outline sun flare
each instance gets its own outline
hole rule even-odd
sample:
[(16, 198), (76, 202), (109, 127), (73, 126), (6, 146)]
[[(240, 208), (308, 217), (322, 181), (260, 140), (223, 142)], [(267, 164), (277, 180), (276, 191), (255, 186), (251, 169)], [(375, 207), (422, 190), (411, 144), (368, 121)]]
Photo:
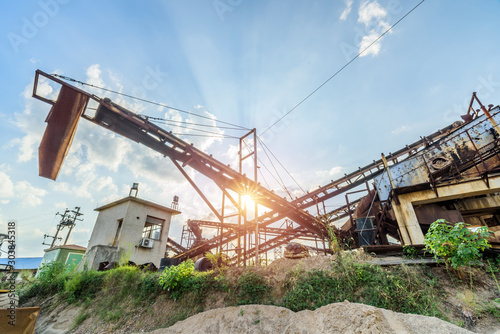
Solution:
[(250, 207), (254, 205), (255, 203), (250, 195), (246, 194), (244, 196), (243, 194), (241, 198), (242, 200), (242, 204), (247, 205), (245, 206)]

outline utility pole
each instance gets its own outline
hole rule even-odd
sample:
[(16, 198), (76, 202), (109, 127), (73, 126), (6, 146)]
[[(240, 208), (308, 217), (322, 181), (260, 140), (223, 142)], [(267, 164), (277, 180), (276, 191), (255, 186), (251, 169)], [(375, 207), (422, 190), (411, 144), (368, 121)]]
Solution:
[(53, 248), (57, 240), (62, 240), (62, 237), (58, 237), (59, 233), (66, 227), (69, 229), (65, 239), (63, 245), (66, 245), (70, 235), (73, 229), (76, 225), (76, 221), (83, 221), (83, 219), (78, 218), (84, 214), (79, 212), (81, 208), (76, 206), (74, 210), (69, 210), (67, 207), (63, 215), (57, 211), (56, 215), (60, 215), (62, 217), (60, 222), (57, 226), (57, 230), (55, 236), (51, 236), (46, 234), (44, 236), (44, 240), (43, 245), (49, 245), (45, 243), (45, 238), (51, 238), (53, 239), (51, 243), (49, 248)]
[(81, 208), (79, 207), (75, 207), (75, 210), (70, 211), (73, 213), (72, 219), (73, 219), (70, 225), (69, 226), (69, 230), (67, 234), (66, 238), (64, 242), (64, 245), (66, 245), (70, 235), (72, 231), (76, 224), (76, 221), (83, 221), (83, 219), (79, 219), (78, 217), (83, 215), (84, 214), (80, 213), (79, 212)]

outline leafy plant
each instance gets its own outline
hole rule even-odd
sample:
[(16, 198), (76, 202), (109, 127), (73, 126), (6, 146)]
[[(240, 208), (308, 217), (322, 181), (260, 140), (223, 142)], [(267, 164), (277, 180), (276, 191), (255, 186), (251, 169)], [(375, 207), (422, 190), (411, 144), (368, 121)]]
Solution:
[(214, 253), (209, 253), (205, 254), (205, 256), (211, 263), (213, 268), (224, 268), (228, 266), (228, 258), (226, 254), (220, 253), (212, 254)]
[(190, 258), (176, 266), (172, 266), (165, 269), (159, 278), (159, 282), (163, 289), (171, 292), (173, 297), (175, 298), (179, 296), (184, 281), (185, 281), (194, 275), (195, 268), (194, 263)]
[(414, 259), (417, 258), (418, 250), (418, 249), (410, 245), (404, 245), (403, 248), (403, 256), (410, 259)]
[(468, 229), (464, 223), (459, 223), (452, 225), (443, 218), (432, 223), (425, 237), (424, 242), (426, 249), (431, 251), (436, 259), (442, 258), (447, 267), (451, 266), (452, 268), (456, 269), (460, 266), (474, 264), (481, 255), (480, 252), (491, 246), (487, 241), (489, 234), (487, 227), (481, 227), (475, 232)]

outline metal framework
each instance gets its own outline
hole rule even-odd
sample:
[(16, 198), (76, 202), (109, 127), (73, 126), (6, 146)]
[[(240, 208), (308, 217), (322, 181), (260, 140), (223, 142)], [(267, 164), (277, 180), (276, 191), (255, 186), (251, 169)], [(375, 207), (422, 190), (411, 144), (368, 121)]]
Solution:
[[(98, 97), (44, 72), (36, 70), (33, 97), (53, 105), (46, 120), (48, 124), (40, 146), (40, 175), (55, 180), (71, 144), (80, 117), (148, 147), (169, 158), (203, 200), (216, 218), (216, 222), (197, 221), (195, 225), (215, 227), (218, 232), (214, 237), (184, 247), (170, 240), (169, 245), (176, 253), (175, 258), (182, 259), (199, 256), (213, 249), (234, 254), (232, 261), (245, 264), (250, 257), (255, 257), (255, 263), (259, 263), (259, 256), (296, 238), (309, 238), (314, 241), (325, 240), (328, 236), (327, 226), (349, 217), (352, 225), (352, 213), (360, 203), (360, 199), (350, 200), (346, 198), (346, 205), (327, 212), (326, 201), (365, 185), (369, 191), (368, 182), (379, 176), (390, 167), (414, 156), (433, 143), (448, 135), (460, 125), (455, 123), (397, 151), (341, 177), (302, 196), (289, 201), (262, 186), (257, 179), (257, 136), (255, 128), (241, 138), (239, 144), (239, 167), (235, 170), (165, 130), (150, 122), (147, 118), (132, 112), (106, 98)], [(221, 191), (222, 203), (219, 211), (185, 170), (190, 167), (213, 181)], [(41, 76), (62, 86), (57, 100), (53, 101), (37, 94), (37, 87)], [(378, 214), (375, 240), (386, 242), (383, 235), (391, 226), (385, 226), (392, 198), (379, 200), (384, 210)], [(476, 119), (480, 113), (471, 107), (476, 100), (491, 122), (491, 117), (474, 93), (467, 114), (463, 117), (466, 123)], [(253, 218), (248, 219), (248, 208), (242, 197), (248, 195), (254, 200)], [(94, 117), (84, 113), (90, 100), (99, 103)], [(253, 169), (250, 177), (243, 173), (244, 161), (253, 157)], [(233, 206), (235, 211), (228, 213), (225, 208), (228, 203)], [(307, 212), (312, 207), (316, 207), (316, 215)], [(186, 229), (183, 241), (193, 230)], [(486, 158), (483, 154), (477, 154), (479, 160)], [(246, 140), (252, 140), (251, 146), (247, 145)], [(237, 219), (237, 225), (231, 222)], [(340, 236), (341, 231), (335, 229)]]

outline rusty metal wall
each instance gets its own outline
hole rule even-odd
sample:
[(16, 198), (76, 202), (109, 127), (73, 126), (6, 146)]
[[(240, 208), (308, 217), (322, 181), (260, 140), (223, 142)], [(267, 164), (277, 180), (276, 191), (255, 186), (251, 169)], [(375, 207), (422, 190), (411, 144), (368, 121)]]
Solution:
[[(499, 136), (494, 130), (493, 126), (486, 116), (483, 114), (474, 120), (461, 126), (448, 135), (433, 143), (401, 162), (389, 167), (390, 173), (394, 182), (395, 188), (415, 187), (415, 186), (441, 182), (450, 180), (450, 176), (462, 179), (477, 177), (490, 170), (500, 165), (500, 160), (497, 154)], [(388, 174), (384, 173), (374, 178), (374, 184), (381, 200), (387, 199), (391, 190), (391, 186)], [(491, 116), (500, 123), (500, 107), (498, 106), (490, 110)]]

